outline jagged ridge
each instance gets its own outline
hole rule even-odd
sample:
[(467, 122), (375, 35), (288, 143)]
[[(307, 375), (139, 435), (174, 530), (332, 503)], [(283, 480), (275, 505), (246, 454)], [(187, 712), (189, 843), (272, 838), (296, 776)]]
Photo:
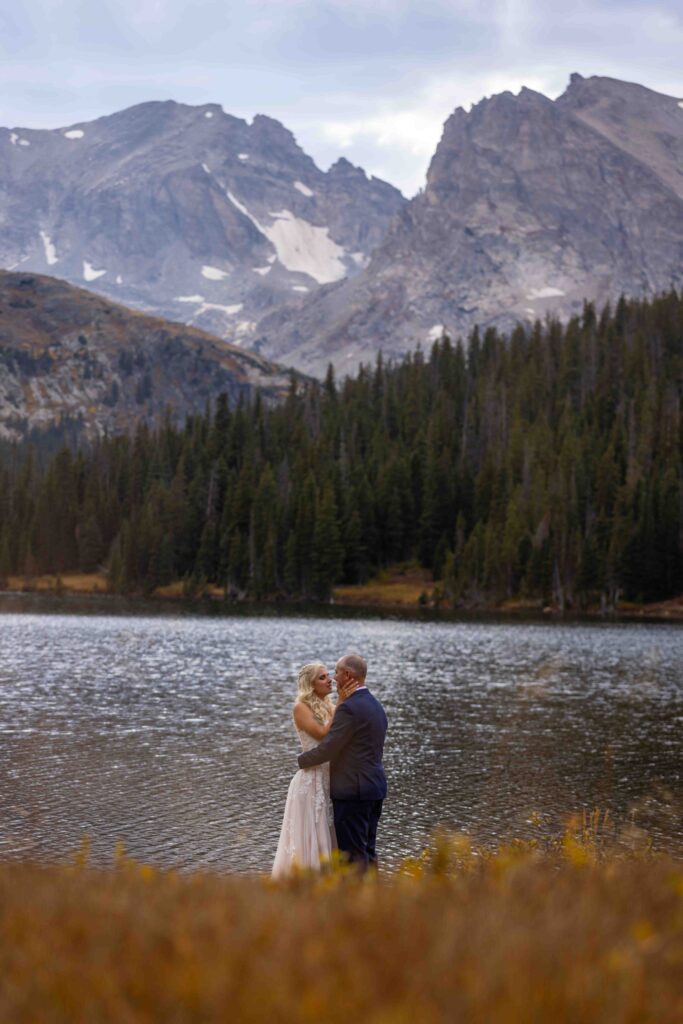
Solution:
[(400, 211), (365, 271), (351, 280), (324, 287), (298, 311), (278, 311), (261, 323), (259, 350), (320, 375), (330, 360), (344, 373), (373, 358), (380, 347), (386, 355), (398, 355), (441, 334), (442, 328), (463, 335), (476, 325), (505, 328), (552, 313), (564, 319), (579, 311), (585, 298), (601, 304), (622, 294), (644, 297), (683, 283), (683, 111), (681, 102), (639, 86), (606, 78), (573, 76), (566, 92), (555, 101), (524, 87), (518, 95), (507, 92), (483, 100), (468, 112), (459, 107), (448, 119), (428, 173), (426, 188)]

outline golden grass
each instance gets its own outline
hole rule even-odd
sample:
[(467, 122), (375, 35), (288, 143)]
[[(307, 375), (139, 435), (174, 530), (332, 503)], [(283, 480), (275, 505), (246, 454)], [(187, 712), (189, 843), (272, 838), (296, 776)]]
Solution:
[(421, 594), (425, 590), (424, 586), (408, 583), (397, 583), (346, 585), (335, 588), (333, 594), (335, 601), (340, 603), (374, 605), (417, 605)]
[(102, 573), (85, 574), (81, 573), (69, 573), (62, 575), (56, 575), (48, 574), (36, 576), (10, 576), (7, 582), (7, 589), (11, 591), (25, 591), (87, 593), (102, 593), (107, 591), (108, 587), (107, 576)]
[[(108, 576), (104, 573), (66, 573), (62, 575), (45, 574), (33, 576), (21, 575), (13, 575), (8, 578), (5, 589), (16, 592), (65, 593), (82, 594), (95, 594), (109, 592)], [(171, 599), (180, 599), (187, 598), (186, 585), (182, 579), (158, 588), (154, 591), (154, 596)], [(213, 584), (205, 584), (194, 593), (194, 597), (208, 597), (221, 600), (224, 596), (223, 588)]]
[(156, 596), (166, 598), (179, 599), (184, 596), (184, 585), (182, 580), (177, 580), (163, 586), (157, 587), (154, 592)]
[[(154, 591), (154, 596), (169, 599), (188, 599), (188, 594), (187, 583), (182, 580), (177, 580), (168, 584), (158, 587)], [(207, 597), (219, 600), (223, 599), (225, 595), (224, 588), (214, 584), (204, 583), (192, 591), (192, 598)]]
[(402, 606), (418, 605), (421, 595), (431, 593), (435, 585), (430, 572), (412, 566), (407, 568), (396, 567), (386, 571), (365, 584), (347, 585), (336, 587), (333, 593), (335, 601), (344, 604)]
[(198, 873), (183, 875), (136, 864), (119, 851), (112, 870), (88, 869), (86, 849), (70, 866), (0, 864), (0, 1020), (21, 1024), (134, 1024), (152, 1022), (283, 1022), (398, 1024), (458, 1022), (465, 1024), (672, 1024), (683, 1020), (683, 863), (665, 856), (600, 853), (580, 829), (573, 831), (554, 850), (542, 852), (532, 844), (512, 844), (490, 855), (472, 848), (466, 837), (441, 837), (431, 852), (392, 875), (360, 880), (340, 870), (276, 885), (265, 879)]

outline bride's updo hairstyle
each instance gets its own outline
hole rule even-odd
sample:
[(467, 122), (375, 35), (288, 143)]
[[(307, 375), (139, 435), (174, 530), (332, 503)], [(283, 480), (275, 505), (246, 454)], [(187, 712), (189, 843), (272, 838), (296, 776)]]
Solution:
[(298, 684), (297, 701), (306, 704), (310, 709), (316, 719), (323, 725), (327, 723), (334, 711), (334, 705), (329, 694), (322, 698), (314, 690), (315, 679), (320, 670), (324, 667), (322, 663), (311, 663), (305, 665), (299, 670), (297, 684)]

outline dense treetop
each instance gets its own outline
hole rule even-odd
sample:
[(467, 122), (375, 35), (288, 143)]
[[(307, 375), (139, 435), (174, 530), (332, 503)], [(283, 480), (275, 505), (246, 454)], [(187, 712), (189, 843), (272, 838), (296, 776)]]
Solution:
[(182, 429), (168, 421), (156, 430), (140, 425), (132, 435), (105, 438), (87, 450), (62, 449), (40, 462), (33, 450), (6, 449), (0, 453), (0, 575), (106, 568), (113, 590), (147, 591), (176, 578), (219, 583), (229, 596), (327, 598), (334, 583), (362, 581), (383, 566), (416, 558), (432, 570), (454, 602), (472, 604), (520, 594), (575, 607), (599, 600), (610, 606), (620, 597), (651, 600), (672, 596), (683, 588), (683, 297), (673, 292), (651, 301), (622, 300), (598, 315), (590, 304), (566, 325), (551, 321), (501, 337), (495, 330), (474, 331), (465, 345), (442, 337), (426, 355), (419, 350), (396, 365), (378, 362), (337, 386), (331, 371), (323, 384), (293, 382), (287, 399), (275, 406), (243, 400), (232, 410), (224, 397), (206, 415), (190, 417)]

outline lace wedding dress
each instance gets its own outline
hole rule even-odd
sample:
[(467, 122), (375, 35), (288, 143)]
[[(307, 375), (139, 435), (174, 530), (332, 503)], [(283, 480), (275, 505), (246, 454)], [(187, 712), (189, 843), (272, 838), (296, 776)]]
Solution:
[[(272, 871), (272, 878), (284, 877), (297, 867), (319, 869), (321, 860), (330, 856), (334, 843), (334, 834), (330, 818), (329, 763), (307, 769), (299, 769), (294, 776), (289, 787), (280, 837)], [(317, 740), (297, 728), (302, 750), (306, 751), (317, 745)]]

